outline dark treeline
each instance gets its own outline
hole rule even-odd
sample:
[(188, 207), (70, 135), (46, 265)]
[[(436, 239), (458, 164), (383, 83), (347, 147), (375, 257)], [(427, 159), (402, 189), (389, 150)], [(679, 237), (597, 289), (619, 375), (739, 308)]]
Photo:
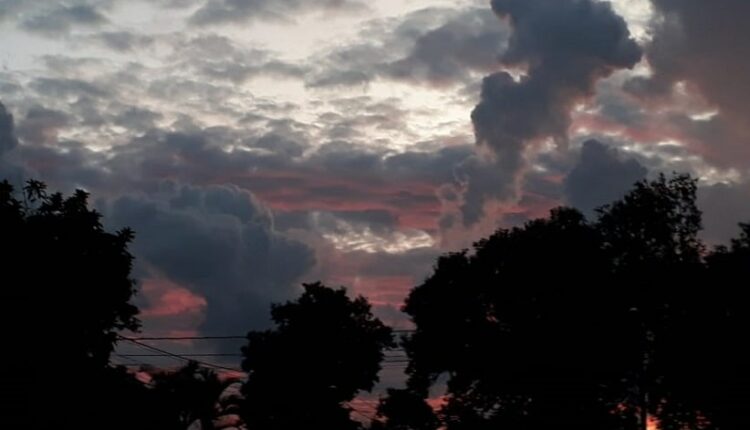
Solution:
[[(750, 225), (740, 225), (740, 235), (728, 246), (709, 249), (700, 241), (701, 215), (696, 205), (696, 181), (685, 175), (639, 182), (625, 197), (600, 209), (591, 221), (574, 208), (555, 208), (548, 218), (533, 220), (518, 228), (502, 229), (467, 250), (440, 256), (431, 275), (411, 291), (403, 307), (416, 331), (395, 340), (392, 330), (373, 316), (368, 300), (317, 283), (307, 284), (297, 300), (271, 306), (273, 329), (250, 332), (243, 352), (241, 393), (228, 408), (221, 398), (232, 378), (194, 363), (173, 371), (140, 370), (151, 374), (147, 381), (109, 361), (121, 333), (139, 331), (138, 310), (132, 303), (137, 284), (131, 277), (133, 258), (128, 251), (133, 231), (107, 232), (82, 191), (68, 197), (48, 193), (42, 183), (32, 181), (22, 190), (14, 190), (7, 182), (0, 184), (0, 261), (4, 336), (1, 409), (3, 428), (46, 429), (210, 429), (239, 424), (248, 429), (414, 430), (555, 429), (625, 430), (646, 428), (648, 421), (662, 429), (747, 429), (750, 425), (750, 351), (745, 343), (750, 333), (750, 311), (744, 290), (750, 268)], [(361, 392), (374, 388), (387, 348), (401, 345), (409, 357), (406, 388), (387, 390), (371, 423), (355, 421), (349, 403)], [(217, 420), (219, 413), (229, 414), (236, 420)], [(433, 409), (437, 395), (442, 395), (440, 408)]]
[(696, 205), (696, 182), (685, 175), (640, 182), (622, 199), (599, 209), (592, 223), (572, 208), (553, 209), (549, 218), (530, 221), (523, 227), (500, 231), (476, 244), (472, 250), (442, 256), (429, 279), (411, 291), (404, 309), (416, 325), (418, 331), (403, 342), (410, 357), (408, 394), (422, 399), (440, 375), (447, 375), (447, 403), (439, 412), (440, 421), (450, 429), (537, 429), (572, 428), (597, 430), (646, 428), (649, 415), (664, 429), (738, 429), (750, 426), (750, 351), (745, 344), (750, 333), (750, 314), (745, 291), (750, 260), (750, 226), (742, 225), (742, 235), (729, 246), (709, 251), (700, 241), (701, 215)]

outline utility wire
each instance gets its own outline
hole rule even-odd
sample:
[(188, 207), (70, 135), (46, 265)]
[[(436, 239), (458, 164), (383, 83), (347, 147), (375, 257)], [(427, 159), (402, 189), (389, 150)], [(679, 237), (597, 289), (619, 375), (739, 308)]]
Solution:
[[(145, 341), (150, 340), (246, 340), (248, 335), (226, 335), (224, 336), (150, 336), (128, 337), (120, 336), (129, 340)], [(401, 329), (397, 330), (392, 330), (393, 333), (412, 333), (416, 331), (412, 329)]]
[(165, 340), (240, 340), (246, 340), (248, 336), (164, 336), (162, 337), (128, 337), (125, 339), (132, 340), (142, 341)]
[[(188, 354), (178, 354), (182, 357), (242, 357), (242, 354), (224, 353), (211, 353), (195, 354), (192, 353)], [(130, 357), (160, 357), (171, 356), (168, 354), (161, 353), (157, 354), (118, 354), (119, 357), (127, 358)]]
[(144, 343), (134, 339), (118, 335), (118, 338), (132, 343), (141, 347), (164, 355), (175, 359), (189, 362), (192, 361), (205, 366), (217, 369), (233, 371), (237, 372), (241, 372), (241, 370), (234, 368), (227, 367), (219, 365), (198, 360), (191, 359), (185, 356), (167, 351)]

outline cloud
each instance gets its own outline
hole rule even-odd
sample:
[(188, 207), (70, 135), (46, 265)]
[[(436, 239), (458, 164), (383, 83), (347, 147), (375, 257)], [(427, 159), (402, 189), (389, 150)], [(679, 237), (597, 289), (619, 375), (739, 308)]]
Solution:
[(18, 124), (18, 134), (25, 143), (32, 144), (36, 144), (53, 143), (57, 141), (57, 134), (60, 129), (70, 124), (70, 119), (68, 115), (63, 112), (44, 108), (39, 106), (35, 106), (27, 112), (26, 117)]
[(2, 159), (2, 155), (18, 146), (18, 140), (15, 133), (15, 128), (14, 119), (12, 115), (0, 101), (0, 159)]
[(729, 244), (731, 238), (735, 238), (741, 233), (737, 223), (750, 221), (750, 183), (746, 182), (740, 183), (726, 184), (722, 183), (710, 185), (703, 184), (698, 190), (698, 204), (703, 213), (703, 220), (704, 230), (702, 234), (704, 239), (710, 244)]
[(428, 83), (435, 85), (443, 85), (469, 81), (474, 72), (487, 73), (498, 66), (499, 60), (509, 36), (509, 28), (497, 19), (485, 8), (473, 8), (452, 17), (439, 27), (420, 34), (414, 41), (411, 51), (404, 57), (384, 66), (384, 74), (390, 78), (410, 81), (417, 84)]
[(19, 146), (19, 142), (15, 132), (15, 124), (13, 115), (7, 109), (4, 104), (0, 101), (0, 181), (7, 180), (12, 184), (17, 186), (22, 184), (24, 179), (24, 170), (16, 159), (15, 149)]
[(74, 27), (96, 27), (108, 22), (107, 18), (92, 5), (84, 4), (69, 5), (65, 4), (59, 4), (54, 7), (45, 9), (31, 15), (22, 20), (20, 24), (22, 28), (28, 31), (51, 37), (54, 37), (66, 34)]
[(112, 95), (110, 91), (88, 81), (79, 79), (67, 78), (45, 78), (36, 78), (30, 85), (34, 90), (48, 97), (68, 98), (73, 97), (77, 98), (83, 96), (89, 97), (97, 99), (106, 97)]
[(91, 37), (114, 51), (127, 52), (150, 46), (154, 43), (155, 38), (151, 36), (138, 34), (127, 31), (115, 31), (111, 32), (103, 32)]
[(305, 68), (289, 63), (274, 59), (272, 53), (261, 49), (246, 48), (229, 38), (213, 34), (194, 37), (177, 44), (170, 58), (174, 67), (180, 70), (192, 70), (199, 76), (204, 77), (211, 81), (228, 81), (236, 84), (241, 83), (250, 78), (263, 75), (278, 77), (301, 78), (305, 73)]
[[(268, 305), (272, 302), (289, 299), (298, 293), (298, 284), (314, 263), (314, 255), (311, 249), (274, 231), (271, 215), (251, 194), (234, 186), (192, 186), (163, 181), (157, 193), (124, 195), (105, 202), (100, 202), (107, 222), (113, 226), (130, 226), (136, 231), (136, 239), (132, 247), (139, 259), (138, 263), (151, 277), (163, 277), (185, 288), (206, 301), (205, 320), (201, 328), (205, 333), (241, 333), (249, 329), (265, 327), (269, 321)], [(190, 302), (195, 306), (198, 300), (193, 297)]]
[(215, 25), (233, 23), (242, 23), (252, 19), (264, 18), (284, 21), (291, 20), (290, 17), (302, 12), (308, 12), (313, 10), (326, 11), (341, 11), (362, 10), (366, 4), (357, 0), (207, 0), (190, 18), (190, 23), (199, 26)]
[(590, 215), (595, 208), (608, 204), (622, 197), (638, 181), (644, 178), (649, 171), (637, 161), (633, 159), (625, 159), (615, 150), (595, 140), (587, 140), (582, 146), (578, 163), (568, 175), (564, 183), (567, 202), (574, 207)]
[(750, 153), (746, 144), (750, 136), (750, 126), (747, 122), (750, 112), (750, 84), (746, 78), (750, 73), (750, 45), (742, 42), (750, 38), (750, 31), (744, 19), (750, 14), (750, 3), (742, 0), (726, 0), (719, 3), (696, 0), (653, 0), (654, 5), (661, 15), (661, 23), (655, 26), (653, 42), (647, 47), (647, 55), (653, 74), (652, 78), (635, 78), (629, 85), (631, 91), (648, 99), (658, 99), (680, 91), (676, 84), (682, 82), (687, 91), (695, 90), (720, 111), (716, 121), (723, 120), (724, 138), (705, 139), (700, 136), (698, 148), (709, 161), (725, 166), (740, 165), (747, 167), (750, 160)]
[(14, 16), (17, 11), (21, 6), (24, 0), (0, 0), (0, 25), (2, 21), (12, 16)]
[(318, 70), (307, 79), (310, 87), (348, 86), (366, 84), (378, 78), (405, 82), (418, 85), (444, 86), (470, 82), (476, 73), (486, 73), (496, 67), (509, 35), (508, 26), (501, 22), (485, 7), (471, 7), (467, 9), (451, 9), (431, 8), (419, 10), (397, 19), (370, 21), (362, 32), (356, 42), (329, 52), (318, 62)]
[(641, 59), (641, 49), (631, 37), (625, 21), (613, 11), (610, 4), (584, 0), (549, 1), (545, 0), (492, 0), (492, 8), (499, 16), (510, 21), (513, 31), (501, 61), (505, 67), (526, 69), (522, 77), (515, 77), (504, 71), (487, 76), (482, 83), (481, 100), (471, 115), (478, 147), (491, 150), (493, 161), (486, 163), (488, 168), (497, 170), (495, 187), (487, 187), (484, 181), (472, 184), (471, 174), (468, 180), (467, 200), (462, 211), (466, 217), (463, 222), (468, 225), (477, 220), (476, 214), (489, 198), (505, 199), (514, 196), (517, 191), (518, 177), (524, 166), (523, 151), (543, 139), (550, 138), (560, 143), (566, 142), (573, 106), (593, 95), (597, 81), (610, 75), (618, 69), (631, 68)]
[(126, 105), (121, 107), (120, 112), (117, 113), (113, 120), (113, 123), (119, 126), (124, 127), (129, 130), (140, 130), (142, 131), (151, 129), (155, 127), (157, 122), (163, 118), (163, 114), (136, 106), (128, 106)]

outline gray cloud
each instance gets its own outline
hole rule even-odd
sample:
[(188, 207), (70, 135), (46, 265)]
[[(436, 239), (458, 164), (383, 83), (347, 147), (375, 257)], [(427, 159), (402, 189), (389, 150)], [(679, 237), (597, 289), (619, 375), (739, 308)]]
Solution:
[(158, 192), (147, 195), (132, 194), (119, 197), (103, 204), (106, 220), (114, 226), (131, 226), (138, 236), (132, 247), (139, 258), (139, 264), (156, 276), (163, 276), (207, 299), (206, 319), (201, 329), (208, 333), (241, 333), (249, 329), (265, 327), (269, 321), (268, 305), (273, 302), (289, 299), (298, 292), (298, 281), (314, 265), (314, 256), (311, 249), (274, 231), (271, 215), (252, 195), (233, 186), (192, 186), (161, 182)]
[(448, 85), (472, 81), (474, 73), (486, 73), (496, 67), (508, 37), (508, 27), (501, 22), (485, 7), (473, 7), (466, 9), (444, 9), (432, 8), (417, 11), (398, 19), (372, 21), (361, 33), (360, 39), (368, 42), (359, 42), (333, 50), (317, 63), (323, 64), (307, 81), (310, 87), (349, 86), (366, 84), (377, 78), (405, 81), (420, 85)]
[[(275, 229), (272, 215), (251, 193), (232, 185), (183, 185), (179, 182), (160, 179), (168, 162), (176, 156), (188, 164), (171, 167), (172, 172), (186, 181), (199, 182), (209, 179), (192, 173), (190, 162), (197, 158), (220, 171), (227, 168), (237, 173), (246, 172), (240, 165), (247, 160), (235, 162), (207, 137), (173, 134), (148, 145), (149, 137), (109, 154), (95, 152), (76, 142), (60, 141), (43, 131), (65, 118), (57, 112), (39, 107), (30, 110), (18, 128), (26, 134), (21, 146), (14, 137), (12, 116), (0, 104), (0, 140), (3, 156), (0, 160), (0, 174), (18, 183), (26, 176), (45, 180), (54, 189), (70, 192), (74, 187), (83, 187), (94, 192), (109, 228), (133, 227), (138, 235), (132, 248), (137, 258), (137, 274), (142, 279), (167, 279), (205, 298), (207, 303), (205, 319), (200, 328), (206, 333), (240, 333), (252, 328), (263, 328), (268, 322), (268, 305), (273, 302), (289, 299), (298, 293), (299, 283), (315, 264), (315, 256), (311, 248), (280, 233)], [(6, 149), (19, 164), (6, 163)]]
[(30, 85), (35, 91), (48, 97), (53, 97), (66, 98), (71, 97), (78, 98), (82, 96), (97, 98), (103, 98), (111, 95), (110, 91), (90, 82), (78, 79), (58, 78), (36, 78)]
[(212, 81), (220, 80), (240, 83), (252, 77), (263, 75), (282, 77), (301, 78), (305, 73), (305, 69), (299, 66), (274, 59), (272, 53), (259, 49), (248, 49), (237, 44), (229, 38), (216, 35), (202, 35), (175, 45), (175, 51), (171, 56), (175, 67), (181, 70), (193, 70), (200, 76), (207, 78)]
[(704, 185), (698, 188), (698, 203), (703, 213), (703, 222), (704, 226), (703, 237), (710, 244), (729, 244), (730, 239), (737, 237), (739, 233), (738, 222), (750, 222), (750, 183), (744, 183)]
[(68, 33), (74, 27), (80, 26), (89, 27), (94, 27), (99, 26), (107, 22), (106, 17), (98, 10), (94, 6), (87, 4), (77, 4), (73, 5), (59, 4), (54, 7), (41, 10), (29, 16), (21, 21), (21, 27), (25, 30), (53, 37)]
[(261, 18), (285, 21), (297, 13), (314, 10), (333, 11), (362, 10), (366, 5), (358, 0), (206, 0), (205, 4), (198, 9), (190, 18), (190, 22), (195, 25), (202, 26), (232, 23), (242, 23), (252, 19)]
[(135, 106), (123, 106), (122, 110), (117, 114), (113, 121), (114, 124), (124, 127), (129, 130), (135, 130), (143, 132), (155, 127), (157, 122), (164, 117), (161, 113), (142, 108)]
[(517, 81), (508, 72), (499, 72), (486, 77), (483, 82), (480, 102), (472, 113), (477, 145), (491, 149), (496, 159), (488, 167), (497, 170), (495, 187), (487, 188), (482, 180), (479, 186), (468, 180), (468, 198), (463, 208), (465, 224), (477, 220), (477, 214), (487, 198), (506, 198), (514, 195), (523, 162), (522, 153), (526, 145), (543, 138), (552, 138), (559, 142), (565, 142), (571, 121), (570, 112), (574, 104), (594, 94), (596, 82), (619, 69), (632, 67), (640, 60), (641, 50), (631, 37), (625, 21), (613, 11), (610, 4), (584, 0), (549, 1), (545, 0), (492, 0), (493, 9), (499, 16), (510, 20), (513, 30), (508, 47), (501, 60), (505, 66), (526, 68), (526, 74)]
[(112, 32), (103, 32), (93, 36), (93, 39), (101, 43), (111, 49), (116, 51), (127, 52), (146, 47), (152, 45), (155, 40), (153, 36), (141, 35), (126, 31), (116, 31)]
[(471, 79), (472, 72), (486, 73), (497, 67), (510, 32), (507, 26), (500, 22), (485, 8), (476, 8), (464, 12), (450, 19), (441, 26), (419, 35), (414, 42), (414, 46), (405, 57), (384, 66), (386, 75), (395, 79), (409, 80), (415, 83), (429, 83), (437, 85), (463, 82)]
[(656, 27), (653, 41), (647, 48), (647, 54), (653, 73), (652, 78), (636, 78), (629, 85), (630, 90), (646, 98), (663, 97), (671, 93), (675, 83), (683, 81), (694, 87), (712, 104), (718, 107), (726, 129), (724, 138), (702, 139), (702, 147), (698, 148), (709, 161), (726, 166), (741, 165), (747, 167), (750, 154), (746, 143), (750, 137), (750, 127), (747, 122), (750, 112), (750, 82), (746, 79), (750, 74), (750, 45), (743, 41), (750, 39), (750, 30), (745, 19), (750, 13), (750, 3), (743, 0), (726, 0), (719, 3), (696, 0), (652, 0), (663, 18), (662, 23)]
[(637, 161), (633, 159), (625, 159), (615, 150), (595, 140), (590, 140), (583, 143), (578, 163), (568, 175), (565, 181), (565, 191), (568, 203), (589, 215), (593, 214), (594, 209), (618, 199), (631, 189), (635, 182), (644, 178), (649, 171)]
[(24, 179), (25, 173), (21, 163), (16, 159), (16, 150), (19, 145), (19, 142), (15, 132), (15, 124), (13, 115), (7, 109), (4, 104), (0, 101), (0, 181), (7, 180), (12, 184), (18, 186), (22, 184)]
[(5, 153), (13, 149), (19, 144), (15, 133), (14, 119), (12, 115), (0, 101), (0, 158)]
[(283, 134), (274, 132), (274, 133), (265, 134), (251, 143), (251, 147), (263, 149), (288, 158), (293, 158), (300, 157), (306, 149), (306, 144), (301, 142), (297, 137)]
[(26, 117), (18, 124), (18, 135), (25, 143), (34, 144), (54, 143), (57, 139), (57, 134), (58, 130), (70, 124), (70, 118), (66, 113), (37, 106), (35, 106), (27, 112)]
[(0, 24), (4, 20), (14, 15), (19, 8), (22, 4), (23, 0), (0, 0)]

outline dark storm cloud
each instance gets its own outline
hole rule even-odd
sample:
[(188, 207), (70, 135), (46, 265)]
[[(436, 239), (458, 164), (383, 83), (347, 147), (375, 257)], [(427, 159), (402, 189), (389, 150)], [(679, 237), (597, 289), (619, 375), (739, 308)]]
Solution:
[[(168, 280), (206, 299), (206, 316), (201, 328), (204, 333), (241, 333), (250, 328), (262, 328), (268, 323), (268, 305), (273, 302), (289, 299), (298, 293), (299, 281), (313, 267), (315, 260), (312, 249), (277, 232), (270, 212), (248, 192), (231, 185), (182, 185), (177, 181), (161, 180), (166, 168), (173, 175), (194, 183), (209, 179), (209, 172), (193, 172), (191, 163), (199, 161), (219, 172), (224, 168), (240, 174), (245, 171), (242, 166), (248, 159), (234, 161), (207, 137), (172, 133), (147, 145), (148, 137), (109, 154), (89, 150), (81, 143), (58, 140), (41, 132), (44, 139), (34, 136), (33, 121), (42, 130), (65, 118), (50, 109), (36, 108), (29, 111), (18, 129), (28, 126), (27, 136), (20, 146), (14, 136), (12, 118), (0, 104), (0, 142), (3, 156), (0, 160), (0, 174), (18, 183), (26, 178), (39, 178), (49, 183), (52, 188), (70, 192), (75, 187), (83, 187), (94, 192), (109, 228), (129, 226), (136, 230), (137, 238), (132, 249), (137, 257), (139, 277), (144, 280)], [(5, 150), (21, 164), (6, 164)], [(177, 157), (183, 165), (168, 163)]]
[(471, 79), (473, 73), (486, 73), (495, 67), (507, 41), (508, 27), (498, 20), (486, 7), (472, 8), (462, 10), (432, 9), (419, 10), (399, 19), (371, 22), (358, 38), (367, 42), (357, 42), (332, 51), (319, 61), (318, 70), (307, 80), (310, 87), (349, 86), (365, 84), (377, 78), (401, 80), (420, 85), (446, 85), (465, 82)]
[(671, 93), (675, 83), (683, 81), (697, 88), (710, 103), (718, 107), (727, 127), (727, 139), (713, 139), (704, 142), (703, 155), (712, 162), (724, 165), (741, 165), (746, 168), (750, 160), (750, 152), (746, 144), (750, 136), (750, 127), (747, 122), (750, 112), (750, 82), (747, 78), (750, 74), (750, 44), (744, 42), (750, 39), (750, 28), (745, 21), (750, 14), (750, 2), (742, 0), (727, 0), (719, 2), (709, 2), (698, 0), (652, 0), (657, 10), (663, 17), (662, 23), (656, 27), (653, 41), (647, 48), (647, 54), (653, 73), (652, 78), (637, 78), (628, 85), (632, 91), (644, 97), (662, 97)]
[(522, 154), (527, 145), (542, 138), (551, 138), (559, 142), (565, 142), (571, 121), (571, 110), (575, 104), (593, 95), (596, 82), (619, 69), (632, 67), (640, 60), (641, 50), (631, 37), (625, 21), (613, 11), (610, 4), (584, 0), (492, 0), (492, 8), (499, 16), (509, 20), (513, 29), (507, 50), (500, 59), (505, 66), (525, 68), (525, 75), (518, 80), (506, 72), (499, 72), (484, 78), (481, 93), (481, 100), (472, 113), (477, 145), (491, 149), (495, 159), (486, 167), (498, 170), (493, 175), (496, 182), (493, 188), (481, 181), (478, 186), (469, 175), (467, 197), (462, 211), (467, 225), (476, 220), (487, 198), (506, 198), (514, 195), (519, 173), (524, 165)]
[(361, 10), (365, 8), (365, 3), (357, 0), (207, 0), (189, 19), (192, 24), (200, 26), (215, 25), (230, 23), (242, 23), (252, 19), (263, 18), (268, 18), (286, 21), (292, 16), (300, 12), (304, 12), (313, 10), (332, 11)]
[(638, 181), (644, 178), (649, 171), (637, 161), (633, 159), (626, 159), (615, 150), (595, 140), (590, 140), (583, 143), (578, 163), (568, 175), (565, 181), (565, 191), (568, 203), (590, 215), (595, 208), (612, 202), (622, 197)]
[(8, 110), (2, 102), (0, 102), (0, 181), (7, 180), (15, 186), (22, 184), (25, 176), (25, 170), (22, 163), (17, 160), (16, 152), (19, 142), (15, 132), (15, 124), (13, 115)]
[(54, 37), (68, 33), (74, 27), (80, 26), (89, 27), (94, 27), (99, 26), (107, 22), (106, 17), (92, 5), (84, 4), (69, 5), (65, 4), (59, 4), (51, 8), (39, 10), (22, 20), (20, 24), (22, 28), (28, 31)]
[(3, 154), (13, 149), (17, 146), (18, 142), (15, 132), (14, 118), (1, 101), (0, 104), (0, 160)]
[(264, 327), (268, 322), (268, 305), (273, 302), (289, 299), (298, 292), (297, 282), (314, 264), (313, 252), (305, 245), (288, 239), (274, 231), (271, 215), (252, 195), (233, 186), (192, 186), (163, 182), (158, 192), (147, 195), (126, 195), (108, 202), (104, 209), (106, 218), (113, 226), (131, 226), (137, 234), (133, 247), (142, 264), (156, 276), (161, 275), (205, 298), (207, 303), (206, 318), (202, 328), (205, 333), (241, 333), (248, 329)]

